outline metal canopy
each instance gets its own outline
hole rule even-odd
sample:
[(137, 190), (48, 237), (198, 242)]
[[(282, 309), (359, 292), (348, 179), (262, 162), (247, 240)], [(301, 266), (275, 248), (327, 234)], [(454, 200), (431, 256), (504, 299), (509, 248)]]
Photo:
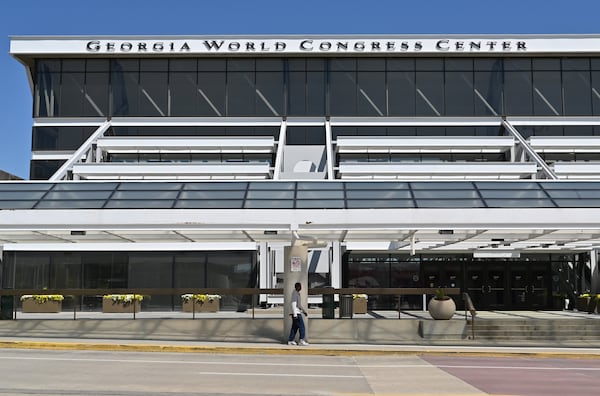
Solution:
[(91, 250), (126, 244), (152, 244), (155, 250), (189, 246), (190, 250), (210, 247), (210, 243), (266, 242), (288, 244), (298, 234), (319, 242), (341, 242), (350, 249), (422, 252), (528, 252), (587, 251), (600, 247), (600, 182), (543, 181), (483, 182), (271, 182), (84, 182), (9, 182), (0, 184), (0, 242), (7, 251), (14, 244), (24, 244), (36, 250), (62, 245), (67, 250)]
[(460, 208), (465, 209), (482, 208), (600, 208), (600, 182), (537, 181), (518, 181), (510, 182), (476, 181), (453, 182), (433, 181), (398, 182), (390, 181), (325, 181), (307, 182), (285, 181), (253, 182), (178, 182), (157, 181), (153, 182), (83, 182), (14, 182), (0, 183), (0, 210), (49, 209), (270, 209), (347, 209)]

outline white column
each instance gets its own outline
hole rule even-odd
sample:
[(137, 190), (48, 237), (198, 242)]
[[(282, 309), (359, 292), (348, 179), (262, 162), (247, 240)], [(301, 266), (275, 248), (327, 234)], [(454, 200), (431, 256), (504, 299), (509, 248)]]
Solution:
[[(300, 294), (302, 306), (306, 309), (308, 308), (308, 300), (307, 296), (308, 286), (308, 250), (306, 246), (297, 244), (290, 247), (284, 247), (284, 301), (283, 340), (287, 341), (292, 323), (291, 315), (291, 303), (292, 293), (296, 282), (300, 282), (302, 286)], [(308, 331), (308, 317), (304, 317), (304, 320), (307, 333), (307, 338), (310, 338)]]
[[(331, 286), (336, 289), (341, 287), (341, 278), (342, 258), (343, 250), (340, 241), (332, 241), (332, 259), (330, 267)], [(335, 294), (334, 297), (335, 301), (339, 301), (339, 295)]]
[(591, 276), (591, 280), (590, 293), (592, 294), (596, 294), (600, 293), (600, 272), (599, 274), (600, 269), (598, 265), (598, 250), (593, 249), (590, 253)]
[[(271, 276), (270, 266), (269, 264), (270, 260), (268, 247), (267, 242), (261, 242), (258, 244), (259, 252), (259, 288), (270, 288), (271, 286), (269, 280)], [(267, 299), (265, 294), (260, 294), (258, 303), (266, 302)]]

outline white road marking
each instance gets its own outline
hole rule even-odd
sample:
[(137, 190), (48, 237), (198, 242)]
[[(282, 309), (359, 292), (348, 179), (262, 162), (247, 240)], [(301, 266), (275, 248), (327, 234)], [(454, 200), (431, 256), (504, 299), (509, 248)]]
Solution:
[[(559, 367), (537, 366), (504, 366), (470, 365), (450, 365), (428, 364), (362, 364), (358, 363), (342, 364), (291, 363), (287, 362), (271, 363), (252, 362), (220, 361), (163, 360), (109, 359), (71, 358), (49, 357), (22, 357), (0, 356), (0, 359), (7, 360), (28, 360), (51, 361), (95, 362), (123, 363), (150, 364), (178, 364), (189, 365), (193, 364), (206, 365), (257, 366), (275, 366), (280, 367), (284, 366), (295, 367), (324, 367), (331, 368), (334, 366), (352, 368), (391, 368), (395, 369), (410, 368), (430, 368), (434, 367), (441, 368), (468, 369), (534, 370), (539, 370), (600, 371), (600, 367)], [(340, 376), (343, 377), (355, 377), (353, 376)]]

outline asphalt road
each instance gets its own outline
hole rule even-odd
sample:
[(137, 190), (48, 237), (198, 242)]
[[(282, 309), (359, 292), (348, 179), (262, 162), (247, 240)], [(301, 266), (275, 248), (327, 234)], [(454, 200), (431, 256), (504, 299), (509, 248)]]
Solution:
[(183, 353), (33, 350), (19, 349), (0, 349), (0, 395), (169, 395), (173, 396), (186, 395), (363, 395), (367, 394), (402, 395), (566, 395), (575, 394), (579, 396), (598, 395), (600, 387), (600, 359), (571, 359), (507, 357), (484, 357), (386, 354), (377, 356), (361, 355), (328, 356), (323, 355)]

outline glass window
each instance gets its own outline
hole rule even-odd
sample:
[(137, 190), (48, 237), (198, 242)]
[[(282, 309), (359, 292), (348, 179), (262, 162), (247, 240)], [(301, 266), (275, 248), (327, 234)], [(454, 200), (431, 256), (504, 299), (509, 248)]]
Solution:
[(168, 75), (166, 71), (160, 72), (141, 71), (140, 74), (140, 102), (139, 116), (159, 116), (164, 117), (169, 115), (167, 90), (168, 88)]
[(386, 102), (386, 76), (384, 71), (366, 71), (358, 69), (357, 78), (357, 88), (358, 92), (357, 107), (357, 115), (364, 116), (385, 116), (388, 114)]
[(590, 71), (590, 58), (562, 58), (562, 71)]
[(221, 117), (227, 115), (226, 110), (226, 78), (227, 76), (225, 72), (218, 72), (202, 71), (198, 73), (198, 84), (197, 88), (199, 96), (198, 97), (198, 108), (196, 114), (199, 116), (216, 116)]
[(83, 107), (85, 100), (85, 73), (81, 72), (63, 72), (62, 76), (60, 102), (58, 115), (67, 117), (80, 116), (83, 114)]
[(478, 116), (495, 116), (503, 114), (502, 94), (503, 86), (503, 74), (501, 68), (501, 61), (498, 59), (499, 69), (490, 71), (476, 71), (474, 74), (474, 113)]
[(445, 76), (445, 97), (446, 109), (445, 114), (448, 116), (472, 116), (474, 113), (474, 89), (473, 72), (469, 70), (463, 71), (446, 71)]
[(415, 75), (414, 71), (390, 71), (387, 73), (388, 111), (388, 116), (414, 116), (416, 111), (416, 100), (415, 96), (416, 92)]
[(33, 127), (32, 132), (32, 150), (75, 150), (80, 147), (83, 142), (95, 131), (95, 127), (62, 127)]
[(65, 160), (32, 160), (30, 163), (30, 180), (47, 180), (64, 164)]
[(254, 71), (245, 71), (239, 72), (230, 70), (227, 75), (227, 116), (252, 116), (256, 114), (256, 88), (255, 75)]
[(139, 73), (137, 60), (121, 60), (115, 59), (111, 61), (111, 111), (113, 115), (120, 116), (132, 116), (139, 115)]
[(256, 74), (256, 92), (255, 96), (256, 104), (256, 116), (279, 116), (283, 115), (284, 92), (284, 75), (282, 65), (280, 65), (280, 69), (278, 71), (258, 72)]
[(178, 288), (198, 288), (205, 287), (206, 283), (206, 254), (202, 252), (182, 252), (180, 253), (175, 253), (174, 262), (174, 279), (173, 287)]
[(438, 72), (422, 71), (417, 62), (416, 83), (416, 116), (439, 116), (444, 115), (445, 110), (444, 95), (444, 73), (440, 71)]
[(286, 129), (286, 144), (291, 145), (324, 145), (326, 140), (325, 137), (325, 130), (324, 126), (312, 126), (308, 127), (298, 126), (288, 126)]
[(558, 71), (533, 71), (533, 99), (534, 115), (540, 115), (557, 116), (562, 115), (562, 100), (561, 77), (561, 73)]
[[(335, 116), (350, 116), (357, 115), (357, 85), (356, 72), (353, 70), (345, 70), (343, 71), (331, 71), (329, 74), (329, 85), (330, 115)], [(332, 65), (339, 63), (333, 60)]]
[(532, 85), (532, 76), (530, 71), (506, 71), (504, 75), (504, 91), (505, 97), (504, 102), (505, 110), (507, 115), (531, 115), (533, 110)]
[(198, 114), (198, 106), (199, 94), (197, 78), (198, 74), (194, 71), (188, 71), (186, 72), (171, 72), (169, 78), (170, 102), (171, 100), (170, 111), (170, 116), (194, 116)]
[[(600, 71), (592, 71), (591, 75), (592, 107), (593, 115), (600, 115)], [(600, 59), (599, 62), (600, 65)]]
[(105, 117), (108, 113), (109, 83), (109, 78), (108, 67), (103, 72), (90, 72), (86, 73), (85, 82), (85, 97), (83, 103), (83, 116), (98, 117)]
[(42, 70), (38, 72), (35, 83), (36, 85), (35, 93), (34, 112), (35, 116), (40, 117), (54, 117), (58, 115), (59, 97), (60, 79), (61, 77), (59, 73), (49, 73), (43, 63), (39, 66)]

